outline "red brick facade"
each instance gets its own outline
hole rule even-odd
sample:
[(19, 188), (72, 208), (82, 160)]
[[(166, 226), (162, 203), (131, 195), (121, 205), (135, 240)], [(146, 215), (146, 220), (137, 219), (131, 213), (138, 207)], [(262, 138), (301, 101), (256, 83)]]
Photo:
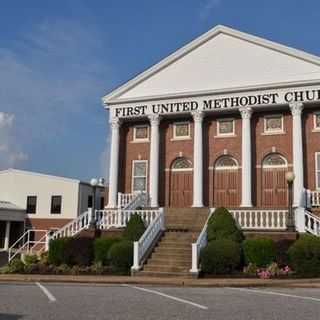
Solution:
[[(270, 153), (279, 153), (287, 162), (287, 170), (292, 170), (292, 117), (289, 110), (273, 110), (269, 112), (253, 112), (251, 120), (252, 162), (252, 197), (253, 205), (257, 207), (264, 207), (265, 203), (262, 189), (264, 184), (262, 166), (264, 158)], [(241, 200), (241, 167), (242, 119), (238, 112), (219, 115), (212, 114), (206, 115), (203, 121), (204, 177), (204, 184), (203, 193), (205, 206), (216, 207), (215, 194), (215, 173), (214, 166), (219, 157), (226, 154), (232, 156), (239, 165), (237, 180), (238, 207)], [(177, 157), (185, 157), (192, 162), (193, 158), (193, 121), (191, 116), (177, 119), (162, 118), (160, 125), (160, 157), (159, 180), (159, 206), (170, 206), (171, 173), (170, 169), (173, 162)], [(125, 122), (120, 128), (120, 167), (119, 192), (130, 193), (132, 189), (132, 160), (149, 160), (150, 146), (150, 141), (137, 143), (133, 141), (134, 126), (138, 124), (149, 124), (147, 120), (143, 122)], [(315, 111), (320, 111), (320, 107), (304, 109), (302, 116), (304, 159), (304, 185), (311, 190), (315, 190), (315, 152), (320, 152), (320, 132), (314, 132), (314, 119), (313, 115)], [(264, 119), (266, 115), (283, 114), (283, 132), (278, 134), (264, 134)], [(191, 138), (183, 140), (173, 140), (173, 124), (178, 121), (190, 121)], [(217, 119), (229, 117), (234, 119), (234, 135), (227, 137), (217, 136)]]

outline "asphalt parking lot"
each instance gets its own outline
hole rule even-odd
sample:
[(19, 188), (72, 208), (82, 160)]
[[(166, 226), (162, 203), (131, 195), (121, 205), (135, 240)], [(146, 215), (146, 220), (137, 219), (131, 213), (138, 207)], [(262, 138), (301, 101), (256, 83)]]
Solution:
[(74, 319), (78, 320), (87, 319), (145, 319), (149, 320), (158, 319), (194, 319), (198, 320), (207, 319), (227, 320), (248, 319), (268, 319), (295, 320), (320, 319), (320, 289), (240, 288), (205, 288), (113, 285), (101, 285), (40, 283), (1, 283), (0, 288), (0, 319), (14, 320), (19, 319)]

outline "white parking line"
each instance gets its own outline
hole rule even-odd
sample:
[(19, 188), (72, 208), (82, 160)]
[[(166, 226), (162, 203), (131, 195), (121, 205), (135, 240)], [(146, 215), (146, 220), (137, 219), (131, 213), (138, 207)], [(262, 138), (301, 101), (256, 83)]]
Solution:
[(56, 299), (50, 292), (50, 291), (38, 282), (36, 282), (36, 284), (43, 292), (48, 298), (50, 302), (55, 302), (56, 300)]
[(301, 296), (283, 293), (273, 291), (261, 290), (256, 289), (238, 288), (233, 288), (229, 287), (226, 289), (241, 291), (249, 293), (263, 294), (268, 295), (274, 295), (287, 297), (304, 300), (309, 300), (313, 301), (320, 302), (320, 299), (306, 296)]
[(153, 290), (140, 287), (133, 286), (129, 285), (122, 285), (124, 286), (136, 289), (142, 291), (158, 295), (169, 299), (177, 301), (183, 303), (188, 304), (201, 309), (206, 310), (208, 309), (208, 307), (198, 304), (188, 300), (183, 299), (169, 295), (163, 293), (158, 291)]

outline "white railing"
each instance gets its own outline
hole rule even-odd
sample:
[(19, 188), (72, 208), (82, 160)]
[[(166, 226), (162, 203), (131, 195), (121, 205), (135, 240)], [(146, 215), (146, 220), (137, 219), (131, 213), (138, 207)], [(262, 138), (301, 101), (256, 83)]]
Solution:
[[(49, 241), (48, 234), (48, 230), (29, 229), (9, 248), (8, 253), (8, 263), (17, 256), (22, 253), (27, 254), (38, 254), (46, 250)], [(37, 240), (32, 240), (33, 238), (37, 238), (38, 233), (41, 237)]]
[(50, 236), (51, 239), (55, 239), (65, 237), (71, 237), (77, 234), (81, 231), (89, 227), (92, 218), (92, 209), (90, 208), (85, 212), (80, 215), (75, 219), (71, 221), (56, 231), (52, 234)]
[(214, 209), (212, 209), (201, 232), (198, 237), (197, 241), (191, 245), (192, 247), (192, 265), (189, 273), (196, 274), (196, 276), (199, 272), (199, 267), (200, 255), (201, 249), (205, 247), (207, 244), (207, 228), (208, 222), (210, 218), (214, 211)]
[(154, 243), (159, 234), (165, 229), (164, 220), (164, 216), (163, 209), (159, 209), (156, 214), (156, 218), (151, 222), (139, 240), (134, 242), (134, 252), (133, 257), (134, 255), (132, 270), (137, 271), (141, 269), (142, 265), (142, 260), (145, 256), (147, 252)]
[(130, 218), (133, 214), (137, 214), (141, 217), (145, 224), (145, 225), (149, 225), (157, 216), (159, 211), (158, 209), (126, 210), (115, 210), (109, 209), (111, 210), (97, 210), (97, 215), (101, 218), (97, 224), (100, 229), (108, 229), (112, 227), (122, 228), (126, 226)]
[(288, 210), (280, 210), (258, 209), (239, 209), (237, 210), (230, 210), (230, 211), (237, 223), (242, 229), (247, 230), (255, 230), (259, 229), (268, 230), (284, 230), (287, 228), (287, 224)]
[(311, 206), (314, 207), (320, 207), (320, 191), (309, 191), (311, 196)]
[(117, 205), (118, 209), (132, 210), (137, 208), (140, 207), (144, 207), (148, 205), (148, 195), (146, 192), (140, 191), (141, 192), (129, 193), (118, 193), (118, 201)]
[(304, 211), (305, 221), (305, 231), (317, 236), (320, 236), (320, 217), (314, 215), (306, 210)]

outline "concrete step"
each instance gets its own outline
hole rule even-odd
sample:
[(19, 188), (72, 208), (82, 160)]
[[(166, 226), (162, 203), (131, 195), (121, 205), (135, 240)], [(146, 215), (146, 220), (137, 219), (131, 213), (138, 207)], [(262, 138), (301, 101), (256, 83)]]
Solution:
[(148, 265), (149, 264), (145, 265), (143, 269), (144, 271), (161, 272), (189, 272), (191, 265), (189, 268), (184, 266), (162, 266), (156, 265), (158, 266)]
[(175, 254), (184, 253), (191, 254), (191, 245), (190, 248), (169, 247), (167, 248), (159, 246), (154, 249), (155, 254), (156, 253), (171, 254)]
[(135, 276), (154, 277), (179, 277), (190, 278), (193, 276), (189, 273), (191, 272), (159, 272), (147, 271), (143, 270), (138, 272), (135, 274), (134, 274)]
[(191, 267), (192, 259), (175, 259), (174, 255), (171, 259), (163, 259), (153, 258), (145, 265), (150, 266), (178, 266)]
[(161, 241), (158, 245), (159, 247), (166, 248), (172, 248), (191, 249), (191, 244), (189, 243), (182, 243), (178, 241), (176, 242), (163, 242)]
[(178, 244), (176, 243), (187, 245), (187, 246), (191, 244), (189, 243), (192, 243), (192, 239), (173, 239), (163, 238), (159, 244), (164, 245), (169, 244), (169, 245), (174, 243)]
[(186, 259), (191, 260), (192, 258), (192, 253), (190, 249), (190, 252), (186, 252), (182, 253), (181, 252), (172, 254), (172, 253), (154, 252), (152, 254), (150, 258), (151, 259), (155, 258), (156, 259), (168, 259), (168, 260), (172, 258), (173, 255), (176, 259)]

